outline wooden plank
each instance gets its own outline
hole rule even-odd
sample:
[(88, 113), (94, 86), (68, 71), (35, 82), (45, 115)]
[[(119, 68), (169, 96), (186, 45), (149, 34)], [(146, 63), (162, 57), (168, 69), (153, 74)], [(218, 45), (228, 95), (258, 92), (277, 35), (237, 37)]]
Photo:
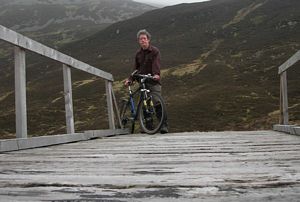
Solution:
[(287, 72), (283, 72), (281, 75), (280, 80), (281, 86), (282, 106), (281, 104), (282, 110), (282, 120), (283, 120), (282, 124), (284, 125), (288, 125), (289, 121), (288, 104), (288, 97), (287, 80)]
[(66, 119), (66, 126), (67, 132), (68, 134), (72, 134), (75, 133), (74, 124), (73, 106), (72, 93), (72, 86), (71, 73), (71, 69), (67, 65), (63, 65), (63, 69), (64, 87), (65, 107)]
[(106, 89), (107, 105), (108, 114), (109, 124), (109, 128), (112, 129), (116, 129), (115, 125), (114, 114), (113, 108), (112, 93), (111, 94), (112, 90), (112, 82), (108, 81), (106, 81)]
[(0, 152), (12, 151), (17, 150), (18, 150), (18, 145), (16, 139), (11, 139), (13, 140), (4, 140), (0, 141)]
[(294, 129), (294, 133), (295, 135), (299, 135), (300, 137), (300, 127), (298, 126), (296, 126), (292, 129)]
[(181, 133), (149, 136), (139, 134), (106, 138), (45, 148), (0, 154), (0, 195), (2, 201), (40, 201), (46, 198), (50, 201), (158, 201), (166, 202), (197, 201), (283, 201), (298, 201), (300, 194), (300, 137), (271, 131), (246, 131), (242, 132), (228, 131), (226, 132), (206, 132)]
[(73, 58), (60, 52), (46, 46), (20, 34), (1, 25), (0, 26), (0, 39), (1, 39), (16, 46), (17, 46), (41, 55), (62, 63), (69, 66), (83, 71), (103, 78), (110, 81), (113, 81), (113, 76), (109, 73), (103, 71), (87, 64)]
[(130, 131), (121, 129), (117, 129), (115, 130), (93, 130), (85, 131), (85, 135), (86, 133), (87, 135), (90, 139), (105, 137), (108, 137), (118, 135), (125, 135), (130, 133), (128, 132)]
[(292, 66), (300, 60), (300, 50), (298, 51), (290, 58), (284, 63), (280, 66), (278, 70), (278, 74), (280, 74), (287, 70), (288, 68)]
[(300, 135), (300, 127), (296, 125), (285, 125), (277, 124), (273, 126), (273, 130), (276, 131), (282, 132), (294, 135)]
[(41, 147), (57, 145), (62, 144), (89, 140), (101, 137), (106, 137), (111, 136), (128, 134), (128, 131), (119, 129), (117, 130), (105, 130), (87, 131), (83, 133), (63, 134), (59, 135), (43, 136), (28, 138), (23, 138), (8, 140), (0, 140), (0, 152), (7, 152), (28, 149), (37, 148)]
[(15, 47), (15, 100), (16, 122), (16, 137), (19, 138), (26, 138), (27, 136), (27, 117), (26, 96), (26, 68), (25, 55), (25, 51), (19, 47)]
[(27, 149), (42, 147), (55, 145), (68, 143), (82, 141), (86, 140), (86, 139), (83, 133), (76, 133), (72, 134), (55, 135), (51, 136), (44, 136), (29, 138), (19, 139), (17, 140), (18, 144), (18, 150), (22, 150)]
[(294, 133), (294, 129), (293, 128), (297, 126), (295, 125), (287, 125), (277, 124), (273, 126), (273, 130), (286, 133), (292, 134)]

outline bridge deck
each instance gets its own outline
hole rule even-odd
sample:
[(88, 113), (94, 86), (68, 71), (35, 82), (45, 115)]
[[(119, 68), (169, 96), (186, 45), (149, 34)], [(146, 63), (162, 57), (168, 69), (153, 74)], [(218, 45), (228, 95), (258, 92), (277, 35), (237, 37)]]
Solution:
[(183, 133), (151, 136), (143, 135), (136, 135), (120, 136), (64, 145), (0, 154), (0, 201), (72, 201), (76, 200), (93, 201), (185, 201), (299, 201), (300, 197), (300, 137), (269, 131), (257, 131), (255, 132), (235, 132)]

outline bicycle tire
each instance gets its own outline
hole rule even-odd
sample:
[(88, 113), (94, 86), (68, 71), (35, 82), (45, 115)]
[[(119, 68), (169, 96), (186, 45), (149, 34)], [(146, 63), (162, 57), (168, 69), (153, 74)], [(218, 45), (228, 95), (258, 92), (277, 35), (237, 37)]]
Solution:
[(134, 132), (135, 126), (135, 122), (133, 117), (132, 116), (130, 108), (130, 102), (129, 102), (126, 100), (122, 100), (121, 106), (120, 109), (120, 116), (122, 124), (124, 128), (129, 128), (131, 134), (135, 133)]
[[(150, 134), (154, 134), (158, 132), (161, 128), (164, 122), (166, 115), (165, 109), (166, 111), (166, 109), (164, 101), (160, 95), (156, 93), (150, 93), (152, 94), (148, 97), (149, 101), (147, 99), (145, 104), (143, 99), (139, 110), (139, 120), (141, 128), (145, 133)], [(152, 100), (152, 105), (151, 103)]]

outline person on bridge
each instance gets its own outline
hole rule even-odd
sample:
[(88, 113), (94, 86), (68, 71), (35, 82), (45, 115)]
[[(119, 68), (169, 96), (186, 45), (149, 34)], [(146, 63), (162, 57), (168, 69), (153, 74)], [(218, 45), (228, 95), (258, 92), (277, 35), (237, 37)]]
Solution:
[[(137, 39), (140, 46), (140, 49), (136, 52), (134, 70), (139, 70), (137, 71), (141, 74), (151, 74), (154, 78), (155, 79), (151, 82), (147, 83), (147, 88), (149, 88), (151, 92), (154, 92), (161, 95), (161, 82), (160, 69), (161, 65), (160, 61), (161, 57), (160, 56), (160, 52), (158, 48), (150, 44), (151, 39), (151, 35), (147, 30), (143, 29), (137, 32)], [(167, 115), (163, 124), (160, 131), (163, 134), (168, 132)], [(132, 77), (129, 77), (129, 78), (125, 80), (125, 86), (129, 86), (132, 81)]]

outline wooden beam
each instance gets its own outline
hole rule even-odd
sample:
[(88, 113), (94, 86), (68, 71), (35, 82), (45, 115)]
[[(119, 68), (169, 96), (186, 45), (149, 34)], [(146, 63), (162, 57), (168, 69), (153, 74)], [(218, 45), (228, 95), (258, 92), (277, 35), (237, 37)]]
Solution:
[(63, 70), (64, 84), (64, 88), (65, 106), (66, 120), (67, 132), (68, 134), (72, 134), (75, 133), (74, 124), (73, 106), (72, 95), (72, 86), (71, 73), (71, 69), (67, 65), (63, 65)]
[(46, 46), (42, 44), (24, 36), (20, 34), (1, 25), (0, 26), (0, 39), (1, 39), (16, 46), (20, 47), (33, 52), (52, 59), (56, 61), (60, 62), (69, 66), (83, 71), (100, 77), (113, 82), (113, 78), (112, 74), (105, 72), (87, 64), (73, 58), (60, 52)]
[(123, 125), (120, 117), (120, 113), (117, 102), (113, 89), (112, 89), (111, 93), (112, 95), (113, 103), (116, 111), (116, 115), (117, 117), (118, 123), (121, 129), (123, 129)]
[(3, 152), (16, 151), (18, 150), (29, 149), (48, 146), (69, 143), (94, 139), (100, 137), (106, 137), (118, 135), (125, 135), (129, 133), (127, 130), (122, 130), (118, 129), (116, 130), (103, 130), (87, 131), (83, 133), (75, 133), (71, 135), (69, 134), (55, 135), (47, 136), (43, 136), (28, 138), (13, 139), (7, 140), (0, 140), (0, 153)]
[(278, 70), (278, 74), (280, 74), (285, 71), (290, 67), (296, 63), (300, 60), (300, 50), (298, 51), (290, 58), (284, 63), (280, 66)]
[(15, 100), (16, 122), (16, 137), (19, 138), (27, 138), (27, 116), (26, 97), (26, 70), (25, 51), (19, 47), (15, 47)]
[(112, 93), (112, 82), (106, 80), (106, 88), (107, 104), (108, 114), (109, 124), (109, 128), (112, 129), (116, 129), (115, 125), (114, 116), (113, 105), (112, 96), (111, 91)]
[(280, 93), (279, 102), (280, 100), (279, 107), (279, 112), (280, 110), (279, 119), (279, 124), (283, 124), (283, 107), (282, 103), (283, 101), (282, 96), (283, 98), (282, 93), (282, 82), (280, 78)]
[(288, 98), (287, 81), (287, 73), (286, 71), (281, 74), (280, 82), (281, 84), (281, 93), (282, 105), (281, 103), (282, 111), (282, 119), (280, 120), (283, 120), (282, 124), (284, 125), (288, 125), (289, 120), (288, 107)]
[(273, 130), (276, 131), (287, 133), (294, 135), (300, 135), (300, 127), (296, 125), (287, 125), (275, 124), (277, 125), (273, 125)]

